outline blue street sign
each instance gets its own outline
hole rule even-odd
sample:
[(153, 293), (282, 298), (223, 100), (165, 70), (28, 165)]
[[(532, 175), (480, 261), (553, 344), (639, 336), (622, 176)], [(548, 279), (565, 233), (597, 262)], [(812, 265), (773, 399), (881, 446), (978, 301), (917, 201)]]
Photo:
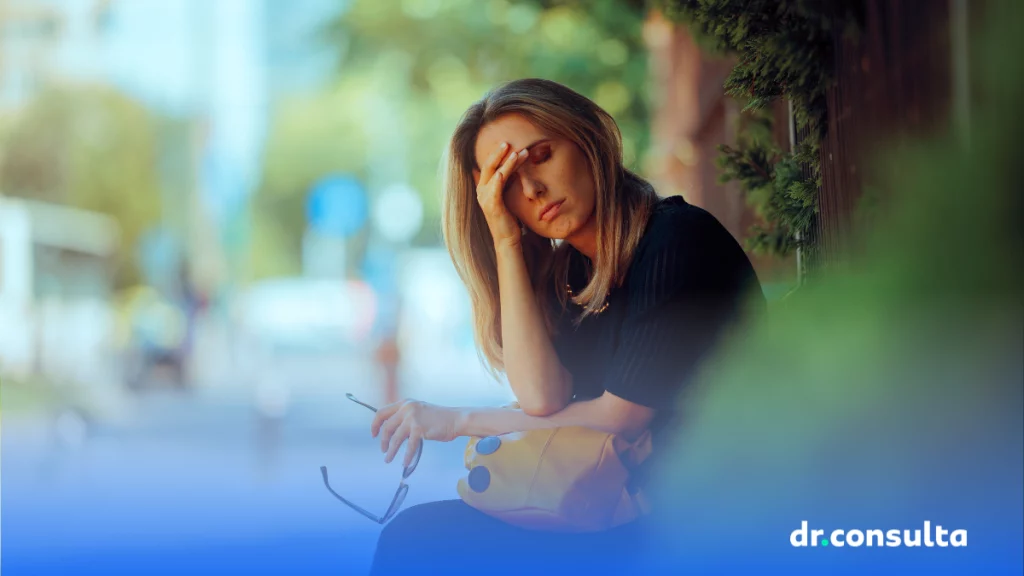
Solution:
[(345, 238), (351, 237), (361, 229), (367, 220), (369, 212), (368, 199), (364, 188), (358, 180), (351, 176), (329, 176), (316, 183), (311, 190), (307, 202), (307, 217), (310, 227), (323, 235)]

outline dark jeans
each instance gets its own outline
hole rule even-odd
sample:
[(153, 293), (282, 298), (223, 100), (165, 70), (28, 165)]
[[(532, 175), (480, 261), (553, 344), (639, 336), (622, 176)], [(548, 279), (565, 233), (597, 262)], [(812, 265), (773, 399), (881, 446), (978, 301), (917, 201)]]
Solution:
[(370, 576), (390, 576), (403, 574), (491, 576), (509, 574), (528, 576), (585, 574), (589, 576), (602, 576), (606, 574), (627, 575), (633, 573), (629, 568), (641, 548), (644, 526), (642, 521), (598, 533), (570, 534), (525, 530), (504, 523), (472, 508), (459, 499), (417, 505), (402, 511), (385, 526), (379, 539)]

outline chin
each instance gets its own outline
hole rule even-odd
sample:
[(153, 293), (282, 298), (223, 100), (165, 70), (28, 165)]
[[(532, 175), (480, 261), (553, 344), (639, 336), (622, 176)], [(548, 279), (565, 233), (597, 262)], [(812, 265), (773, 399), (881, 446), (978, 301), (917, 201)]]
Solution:
[(561, 236), (553, 233), (549, 231), (539, 232), (541, 231), (533, 231), (534, 234), (542, 238), (549, 240), (563, 240), (565, 239)]
[(574, 218), (567, 215), (564, 221), (555, 223), (558, 225), (552, 227), (559, 233), (559, 239), (564, 240), (570, 239), (585, 230), (590, 222), (590, 218), (586, 219)]
[(572, 237), (584, 227), (584, 223), (580, 222), (570, 214), (561, 214), (549, 223), (543, 229), (539, 230), (531, 228), (531, 231), (537, 235), (550, 240), (557, 240), (561, 241), (566, 240)]
[(571, 238), (581, 227), (574, 222), (569, 223), (556, 223), (561, 225), (553, 226), (553, 230), (548, 232), (547, 237), (558, 240), (565, 240)]
[[(563, 240), (572, 235), (572, 231), (577, 227), (573, 226), (567, 226), (557, 220), (550, 223), (551, 225), (542, 229), (538, 229), (531, 227), (529, 228), (532, 233), (543, 238), (551, 240)], [(571, 231), (566, 232), (568, 227)]]

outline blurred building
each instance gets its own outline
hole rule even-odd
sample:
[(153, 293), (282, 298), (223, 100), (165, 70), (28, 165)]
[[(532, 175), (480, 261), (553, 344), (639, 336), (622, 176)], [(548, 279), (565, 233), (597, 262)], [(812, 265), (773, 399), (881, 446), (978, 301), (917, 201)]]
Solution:
[(345, 8), (349, 0), (293, 0), (286, 2), (263, 0), (264, 4), (265, 51), (266, 78), (271, 106), (275, 106), (282, 98), (321, 89), (337, 75), (340, 58), (336, 40), (329, 37), (327, 28)]
[[(273, 1), (269, 0), (0, 0), (0, 116), (15, 117), (51, 86), (111, 86), (146, 108), (158, 121), (158, 168), (162, 191), (162, 223), (137, 247), (124, 247), (137, 252), (149, 282), (174, 292), (183, 262), (191, 269), (189, 277), (214, 292), (244, 274), (248, 210), (246, 205), (259, 180), (267, 126), (275, 106), (287, 97), (320, 89), (336, 74), (337, 50), (319, 31), (348, 4), (331, 0)], [(43, 313), (44, 283), (50, 295), (79, 289), (85, 278), (51, 273), (46, 283), (39, 282), (38, 242), (28, 226), (24, 241), (4, 241), (3, 280), (0, 290), (6, 334), (34, 334)], [(12, 352), (25, 367), (37, 363), (34, 348)], [(98, 306), (113, 306), (109, 287), (94, 294)], [(23, 202), (17, 213), (8, 202), (5, 214), (29, 214)], [(23, 326), (14, 327), (13, 318), (21, 318)], [(0, 348), (14, 350), (6, 340)], [(39, 218), (19, 217), (29, 223)], [(67, 257), (58, 261), (69, 266)]]
[[(318, 32), (348, 3), (325, 0), (278, 1), (268, 0), (174, 0), (0, 0), (0, 113), (19, 110), (47, 86), (75, 82), (113, 85), (161, 117), (161, 169), (167, 193), (163, 206), (166, 226), (186, 244), (188, 254), (209, 255), (223, 244), (230, 254), (245, 244), (244, 205), (257, 183), (267, 124), (275, 104), (283, 97), (320, 88), (336, 72), (337, 50)], [(206, 219), (216, 232), (202, 228)]]
[(0, 0), (0, 111), (9, 112), (27, 104), (32, 97), (57, 78), (68, 74), (69, 66), (85, 77), (96, 71), (95, 44), (102, 21), (102, 2), (90, 1), (56, 1)]
[(111, 218), (95, 213), (49, 204), (0, 196), (0, 367), (6, 375), (42, 374), (62, 382), (89, 383), (110, 377), (114, 317), (109, 302), (112, 289), (110, 272), (119, 241), (119, 228)]

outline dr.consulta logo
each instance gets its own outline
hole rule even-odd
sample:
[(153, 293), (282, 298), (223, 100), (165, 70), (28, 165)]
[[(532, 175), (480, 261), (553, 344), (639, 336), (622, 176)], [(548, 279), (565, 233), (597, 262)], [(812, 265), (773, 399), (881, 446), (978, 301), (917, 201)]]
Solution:
[(950, 531), (939, 525), (933, 527), (930, 521), (925, 521), (923, 529), (905, 529), (833, 530), (826, 536), (826, 530), (808, 530), (808, 521), (801, 521), (801, 528), (793, 531), (789, 537), (793, 547), (858, 547), (862, 546), (875, 547), (967, 547), (967, 530), (959, 529)]

